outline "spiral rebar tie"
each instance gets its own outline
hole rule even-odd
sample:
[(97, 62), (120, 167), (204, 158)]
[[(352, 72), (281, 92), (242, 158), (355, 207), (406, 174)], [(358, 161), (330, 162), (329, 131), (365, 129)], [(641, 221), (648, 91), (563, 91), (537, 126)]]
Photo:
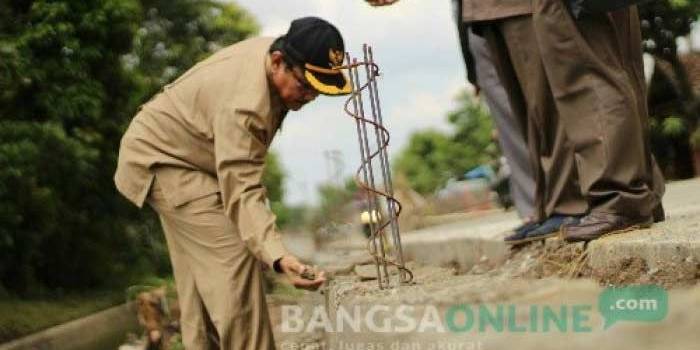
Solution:
[[(380, 74), (379, 67), (373, 60), (372, 48), (364, 43), (363, 47), (364, 61), (359, 61), (346, 52), (347, 65), (339, 68), (348, 70), (352, 91), (344, 106), (345, 113), (355, 119), (362, 162), (355, 175), (355, 181), (360, 188), (365, 191), (369, 216), (370, 237), (366, 246), (375, 263), (379, 289), (391, 287), (389, 267), (395, 267), (398, 271), (398, 284), (407, 284), (412, 282), (413, 274), (405, 265), (401, 243), (398, 220), (402, 205), (394, 196), (387, 149), (390, 137), (388, 130), (384, 127), (377, 86), (377, 78)], [(365, 114), (365, 105), (368, 99), (371, 112), (371, 120)], [(361, 82), (359, 70), (360, 66), (364, 68), (365, 77), (364, 83)], [(391, 245), (386, 239), (386, 230), (391, 232)], [(374, 128), (374, 141), (370, 135), (370, 130)], [(379, 198), (385, 199), (382, 203)], [(386, 219), (382, 213), (386, 213)]]

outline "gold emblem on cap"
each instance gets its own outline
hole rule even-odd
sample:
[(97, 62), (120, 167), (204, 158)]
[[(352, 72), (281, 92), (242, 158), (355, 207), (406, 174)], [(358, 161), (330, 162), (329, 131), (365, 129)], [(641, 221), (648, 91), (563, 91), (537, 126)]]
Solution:
[(344, 57), (343, 51), (332, 49), (332, 47), (329, 51), (329, 58), (332, 67), (339, 66), (342, 64)]

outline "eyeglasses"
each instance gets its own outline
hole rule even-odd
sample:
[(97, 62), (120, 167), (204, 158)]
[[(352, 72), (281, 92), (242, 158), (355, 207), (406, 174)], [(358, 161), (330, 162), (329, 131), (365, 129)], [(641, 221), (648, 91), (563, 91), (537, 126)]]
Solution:
[(316, 90), (297, 70), (287, 66), (287, 70), (289, 70), (296, 81), (298, 88), (300, 88), (304, 94), (316, 94), (317, 92)]

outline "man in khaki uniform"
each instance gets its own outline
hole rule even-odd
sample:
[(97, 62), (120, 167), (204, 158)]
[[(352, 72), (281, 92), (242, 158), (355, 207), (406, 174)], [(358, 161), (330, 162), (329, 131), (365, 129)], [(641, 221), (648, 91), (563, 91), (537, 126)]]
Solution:
[[(319, 18), (307, 17), (293, 21), (287, 34), (279, 38), (253, 38), (223, 49), (193, 67), (143, 106), (131, 123), (122, 140), (115, 180), (118, 190), (140, 208), (146, 201), (157, 211), (166, 237), (175, 277), (181, 310), (181, 325), (184, 345), (188, 349), (207, 349), (218, 342), (220, 349), (274, 349), (274, 342), (263, 290), (260, 260), (277, 271), (285, 273), (298, 288), (317, 289), (325, 280), (322, 271), (311, 281), (300, 277), (307, 267), (287, 252), (275, 227), (275, 217), (268, 208), (265, 189), (261, 183), (266, 153), (288, 110), (297, 110), (320, 94), (343, 95), (350, 90), (348, 81), (337, 67), (342, 64), (344, 47), (341, 35), (333, 25)], [(207, 339), (207, 327), (212, 324), (218, 339), (212, 342)]]

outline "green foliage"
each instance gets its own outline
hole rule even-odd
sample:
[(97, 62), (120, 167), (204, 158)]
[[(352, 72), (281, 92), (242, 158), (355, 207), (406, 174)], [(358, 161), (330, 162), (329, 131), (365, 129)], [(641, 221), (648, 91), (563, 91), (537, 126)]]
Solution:
[(100, 291), (96, 292), (58, 296), (56, 295), (35, 299), (0, 298), (0, 343), (1, 343), (37, 332), (44, 329), (76, 319), (124, 302), (124, 294), (120, 291)]
[(128, 99), (127, 90), (120, 87), (129, 86), (129, 80), (120, 66), (120, 56), (128, 51), (136, 24), (133, 19), (138, 12), (138, 3), (126, 0), (76, 2), (56, 1), (35, 1), (25, 6), (18, 2), (1, 12), (0, 22), (12, 21), (13, 25), (4, 27), (0, 42), (5, 58), (3, 65), (11, 68), (4, 71), (0, 85), (5, 88), (0, 105), (0, 145), (0, 214), (3, 224), (0, 230), (0, 282), (9, 290), (21, 293), (36, 292), (42, 287), (59, 288), (106, 285), (112, 281), (112, 274), (123, 273), (130, 262), (123, 259), (135, 244), (123, 234), (129, 214), (115, 196), (111, 179), (119, 130), (118, 121), (123, 120), (126, 112), (116, 108)]
[(265, 169), (262, 181), (267, 191), (267, 197), (270, 202), (282, 202), (285, 190), (284, 186), (285, 176), (284, 170), (279, 160), (279, 156), (275, 151), (270, 151), (267, 155), (265, 165)]
[(448, 179), (453, 176), (453, 169), (451, 161), (454, 159), (456, 148), (448, 136), (442, 132), (433, 130), (415, 132), (411, 137), (407, 148), (403, 150), (396, 160), (396, 170), (406, 176), (411, 187), (420, 193), (430, 193), (436, 189)]
[(129, 0), (72, 2), (58, 1), (35, 1), (25, 7), (18, 6), (2, 12), (1, 22), (11, 21), (15, 24), (2, 34), (0, 42), (4, 56), (2, 61), (7, 68), (0, 85), (7, 88), (3, 93), (0, 105), (0, 113), (6, 118), (43, 121), (49, 120), (62, 123), (68, 132), (74, 132), (74, 128), (84, 128), (98, 120), (106, 106), (107, 95), (118, 101), (123, 98), (124, 92), (113, 97), (111, 85), (119, 86), (124, 79), (119, 63), (119, 57), (129, 49), (132, 35), (136, 28), (132, 18), (137, 14), (138, 4)]
[(665, 136), (672, 137), (677, 137), (682, 135), (686, 133), (686, 128), (685, 123), (683, 119), (679, 117), (672, 116), (663, 119), (663, 123), (662, 132)]
[[(686, 178), (694, 175), (690, 150), (692, 141), (689, 137), (697, 128), (700, 111), (700, 99), (696, 93), (686, 67), (678, 56), (676, 38), (688, 35), (700, 13), (700, 0), (665, 0), (648, 2), (639, 7), (644, 46), (644, 50), (670, 66), (670, 72), (661, 70), (659, 75), (655, 74), (650, 91), (652, 118), (650, 138), (653, 146), (653, 151), (668, 178)], [(654, 110), (657, 105), (669, 105), (672, 109)], [(668, 73), (670, 81), (665, 79)], [(675, 116), (667, 118), (670, 113)]]
[(458, 97), (458, 108), (448, 114), (448, 120), (453, 129), (449, 134), (434, 130), (422, 131), (412, 134), (408, 146), (400, 152), (395, 164), (396, 171), (405, 175), (411, 187), (417, 191), (424, 194), (431, 193), (443, 185), (449, 178), (460, 177), (468, 170), (481, 164), (488, 163), (495, 159), (495, 146), (491, 138), (492, 130), (491, 117), (484, 108), (465, 92)]
[(280, 164), (279, 156), (276, 152), (270, 151), (267, 156), (266, 160), (265, 169), (262, 181), (267, 191), (267, 197), (270, 203), (271, 210), (277, 217), (276, 224), (281, 228), (285, 229), (295, 225), (299, 225), (300, 223), (296, 216), (300, 214), (293, 209), (287, 206), (284, 201), (286, 175), (281, 163)]
[(272, 205), (272, 210), (277, 216), (277, 223), (281, 229), (296, 230), (304, 228), (308, 223), (311, 211), (311, 209), (305, 205), (289, 205), (283, 202), (274, 202)]
[(646, 51), (656, 56), (669, 58), (676, 55), (677, 46), (675, 38), (686, 35), (690, 32), (693, 21), (696, 21), (700, 12), (700, 1), (692, 0), (663, 0), (661, 1), (651, 1), (639, 7), (639, 11), (644, 41), (644, 47)]
[(0, 289), (12, 294), (33, 294), (54, 291), (125, 285), (145, 274), (169, 272), (166, 248), (152, 213), (139, 211), (117, 194), (112, 181), (121, 135), (137, 107), (159, 87), (216, 49), (253, 34), (257, 27), (251, 18), (234, 4), (211, 1), (174, 0), (168, 1), (102, 0), (64, 1), (5, 1), (0, 8), (0, 223)]
[(321, 217), (330, 218), (335, 217), (340, 208), (347, 204), (350, 201), (357, 190), (357, 186), (353, 178), (348, 178), (342, 186), (338, 186), (333, 184), (324, 184), (318, 187), (320, 202), (319, 208)]
[(182, 74), (194, 64), (221, 48), (249, 37), (258, 32), (258, 24), (250, 15), (233, 2), (223, 2), (208, 0), (193, 1), (189, 0), (141, 0), (143, 20), (134, 38), (132, 52), (124, 57), (124, 61), (138, 83), (139, 89), (133, 93), (133, 103), (138, 105), (155, 93), (165, 84)]
[(170, 337), (169, 345), (168, 349), (173, 350), (185, 350), (184, 344), (182, 342), (182, 337), (180, 333), (176, 333), (171, 339)]
[(327, 183), (320, 185), (318, 189), (320, 201), (317, 207), (310, 213), (309, 224), (312, 231), (315, 231), (330, 224), (341, 222), (345, 219), (346, 214), (345, 210), (352, 201), (357, 191), (357, 186), (353, 178), (348, 178), (342, 185)]
[(692, 147), (696, 150), (700, 150), (700, 129), (696, 129), (695, 132), (693, 132), (690, 138), (690, 142)]

